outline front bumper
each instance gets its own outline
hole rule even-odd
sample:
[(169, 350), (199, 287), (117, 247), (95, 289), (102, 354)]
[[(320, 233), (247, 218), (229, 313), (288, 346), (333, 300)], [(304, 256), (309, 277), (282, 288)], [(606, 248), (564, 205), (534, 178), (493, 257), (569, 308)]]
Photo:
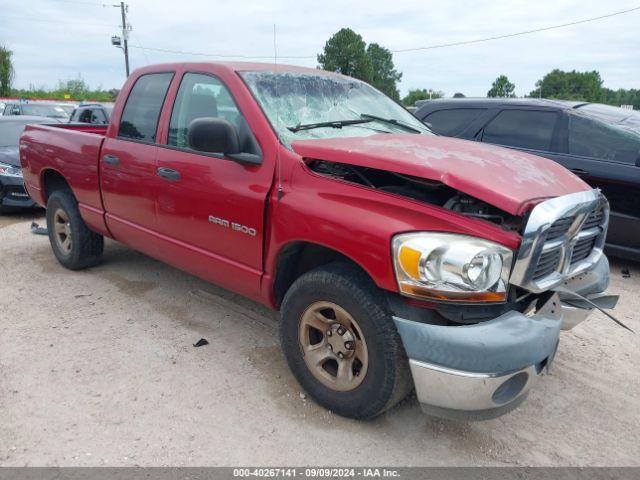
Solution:
[[(455, 326), (435, 325), (393, 317), (408, 357), (418, 399), (425, 413), (450, 418), (477, 420), (497, 417), (518, 406), (546, 368), (551, 364), (558, 346), (560, 330), (568, 327), (567, 321), (574, 322), (584, 319), (593, 310), (565, 303), (562, 294), (555, 293), (531, 316), (515, 311), (510, 311), (488, 321), (472, 325)], [(570, 290), (589, 297), (600, 292), (608, 286), (608, 262), (604, 256), (592, 272), (566, 282)]]
[(30, 197), (24, 187), (23, 180), (21, 177), (16, 177), (0, 175), (0, 205), (5, 207), (18, 208), (32, 208), (38, 206)]

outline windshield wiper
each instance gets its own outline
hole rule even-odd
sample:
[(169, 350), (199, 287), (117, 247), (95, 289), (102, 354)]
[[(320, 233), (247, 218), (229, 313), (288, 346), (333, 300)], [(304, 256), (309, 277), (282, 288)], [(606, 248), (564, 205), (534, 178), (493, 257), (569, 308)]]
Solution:
[(374, 120), (393, 125), (415, 133), (422, 133), (422, 131), (416, 128), (402, 122), (396, 119), (389, 119), (365, 113), (361, 114), (361, 116), (364, 119)]
[(342, 128), (343, 126), (354, 125), (369, 123), (377, 119), (373, 118), (361, 118), (363, 119), (341, 120), (324, 122), (307, 124), (299, 124), (295, 126), (290, 126), (286, 128), (294, 133), (304, 130), (309, 130), (311, 129), (328, 127), (335, 128)]

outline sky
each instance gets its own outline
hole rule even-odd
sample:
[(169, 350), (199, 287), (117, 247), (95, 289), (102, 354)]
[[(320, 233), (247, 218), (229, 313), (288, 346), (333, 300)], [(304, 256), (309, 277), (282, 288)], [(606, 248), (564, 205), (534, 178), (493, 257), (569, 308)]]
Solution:
[[(375, 42), (392, 50), (397, 50), (477, 39), (562, 24), (640, 6), (640, 0), (599, 1), (591, 0), (486, 1), (336, 0), (129, 0), (129, 22), (132, 26), (130, 60), (132, 69), (149, 64), (173, 61), (222, 61), (226, 58), (149, 51), (138, 47), (222, 55), (268, 57), (253, 61), (268, 61), (274, 55), (274, 23), (278, 56), (307, 56), (312, 58), (281, 59), (280, 63), (317, 67), (315, 58), (331, 35), (344, 27), (351, 27), (368, 42)], [(630, 13), (570, 27), (482, 43), (394, 54), (395, 67), (404, 75), (399, 86), (402, 95), (417, 87), (443, 91), (448, 97), (459, 91), (468, 96), (484, 96), (497, 76), (505, 73), (515, 85), (518, 97), (527, 94), (535, 88), (535, 82), (554, 68), (583, 71), (598, 70), (608, 88), (640, 88), (640, 9)], [(111, 45), (111, 36), (119, 33), (120, 9), (96, 0), (0, 0), (0, 42), (14, 52), (15, 87), (55, 87), (59, 80), (82, 77), (91, 87), (119, 88), (125, 79), (123, 52)], [(228, 60), (243, 60), (239, 56)]]

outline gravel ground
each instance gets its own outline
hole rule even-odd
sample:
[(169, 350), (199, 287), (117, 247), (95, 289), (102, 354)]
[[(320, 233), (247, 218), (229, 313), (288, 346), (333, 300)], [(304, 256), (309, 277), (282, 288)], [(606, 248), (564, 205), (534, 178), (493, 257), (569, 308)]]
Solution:
[[(259, 305), (112, 242), (107, 242), (104, 265), (87, 271), (69, 272), (59, 265), (51, 253), (47, 237), (30, 234), (31, 216), (20, 215), (0, 218), (0, 466), (141, 466), (272, 465), (394, 465), (398, 466), (493, 465), (640, 465), (640, 387), (638, 338), (598, 313), (572, 331), (563, 333), (560, 348), (550, 375), (545, 376), (524, 404), (512, 413), (491, 421), (472, 423), (439, 420), (422, 415), (414, 397), (373, 421), (361, 422), (340, 418), (316, 405), (301, 392), (286, 366), (277, 343), (277, 315)], [(613, 260), (611, 293), (622, 295), (616, 315), (640, 332), (640, 265)], [(205, 337), (210, 344), (196, 349), (192, 344)], [(630, 268), (631, 278), (623, 278), (622, 268)]]

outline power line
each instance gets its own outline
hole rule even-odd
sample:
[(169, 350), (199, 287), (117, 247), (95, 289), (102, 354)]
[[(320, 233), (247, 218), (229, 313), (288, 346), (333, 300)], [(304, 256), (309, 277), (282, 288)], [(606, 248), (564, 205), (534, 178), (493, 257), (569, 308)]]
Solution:
[[(130, 45), (131, 48), (166, 53), (186, 55), (201, 56), (209, 57), (228, 58), (260, 59), (273, 59), (273, 55), (258, 56), (242, 54), (219, 54), (187, 51), (173, 50), (161, 48), (149, 47), (144, 47), (141, 45)], [(283, 59), (301, 59), (316, 58), (316, 56), (286, 56), (278, 55), (278, 58)]]
[[(556, 29), (568, 27), (609, 18), (629, 13), (640, 10), (640, 6), (603, 15), (556, 25), (538, 28), (514, 33), (497, 35), (478, 39), (425, 46), (401, 49), (395, 49), (389, 50), (393, 53), (404, 53), (442, 48), (472, 44), (531, 34)], [(141, 45), (130, 45), (130, 47), (144, 50), (183, 55), (188, 55), (209, 57), (226, 58), (261, 59), (271, 59), (273, 55), (263, 55), (259, 56), (242, 54), (227, 54), (187, 51), (150, 47), (144, 47)], [(315, 59), (317, 55), (297, 55), (291, 56), (283, 55), (279, 55), (279, 58), (286, 59)]]
[(462, 41), (428, 46), (394, 50), (391, 51), (394, 53), (402, 53), (409, 52), (456, 46), (465, 45), (501, 39), (530, 34), (577, 25), (604, 19), (640, 10), (640, 6), (625, 10), (590, 18), (557, 25), (524, 31), (510, 34), (506, 34), (466, 41)]
[(44, 19), (25, 17), (16, 17), (12, 16), (0, 15), (0, 18), (25, 21), (36, 22), (50, 23), (61, 24), (78, 25), (87, 26), (94, 26), (114, 28), (119, 28), (118, 25), (79, 22), (59, 20)]
[(99, 1), (94, 2), (90, 1), (74, 0), (54, 0), (54, 1), (62, 3), (67, 3), (83, 5), (87, 5), (100, 7), (111, 6), (102, 2), (97, 2)]

